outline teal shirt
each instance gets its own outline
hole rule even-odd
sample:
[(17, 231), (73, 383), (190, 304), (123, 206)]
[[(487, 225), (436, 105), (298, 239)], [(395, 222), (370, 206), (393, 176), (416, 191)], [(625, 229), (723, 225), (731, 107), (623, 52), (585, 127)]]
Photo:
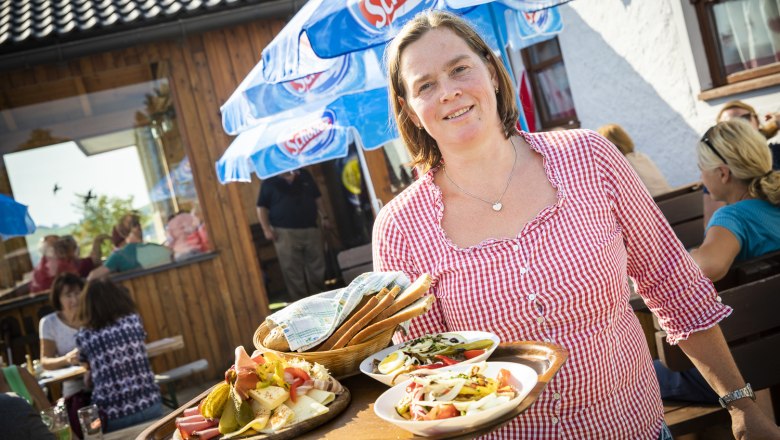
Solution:
[(720, 226), (729, 230), (737, 239), (740, 245), (740, 251), (735, 261), (742, 261), (780, 250), (780, 206), (776, 206), (766, 201), (758, 199), (750, 199), (741, 201), (718, 209), (711, 218), (707, 228), (714, 226)]
[(166, 247), (150, 243), (130, 243), (111, 254), (103, 265), (112, 272), (122, 272), (142, 268), (146, 268), (171, 262), (171, 251)]

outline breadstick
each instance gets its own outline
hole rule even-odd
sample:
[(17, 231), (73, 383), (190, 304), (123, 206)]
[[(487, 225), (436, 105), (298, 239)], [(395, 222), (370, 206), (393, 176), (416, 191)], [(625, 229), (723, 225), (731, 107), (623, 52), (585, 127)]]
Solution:
[(372, 325), (386, 319), (414, 302), (423, 296), (429, 290), (432, 279), (430, 275), (425, 273), (420, 276), (407, 288), (399, 295), (397, 295), (395, 302), (373, 319), (368, 325)]
[(332, 349), (333, 345), (340, 339), (343, 334), (363, 316), (375, 307), (379, 303), (378, 294), (371, 297), (364, 306), (360, 308), (357, 312), (353, 314), (340, 326), (333, 333), (326, 341), (317, 348), (317, 351), (326, 351)]
[(346, 346), (350, 339), (354, 336), (361, 330), (368, 325), (369, 322), (380, 313), (386, 309), (391, 304), (392, 304), (396, 296), (400, 291), (400, 287), (396, 286), (383, 297), (374, 308), (364, 315), (345, 332), (331, 348), (332, 349), (338, 349)]
[(401, 323), (423, 314), (429, 310), (435, 299), (433, 295), (427, 295), (399, 312), (377, 323), (369, 325), (352, 338), (346, 346), (356, 345), (373, 337), (390, 327), (394, 328), (397, 325)]

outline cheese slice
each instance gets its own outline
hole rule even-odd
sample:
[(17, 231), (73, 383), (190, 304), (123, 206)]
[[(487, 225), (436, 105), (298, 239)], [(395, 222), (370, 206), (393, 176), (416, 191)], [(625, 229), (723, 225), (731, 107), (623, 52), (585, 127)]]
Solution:
[(260, 431), (262, 433), (266, 433), (271, 434), (277, 432), (289, 424), (292, 424), (296, 415), (289, 407), (284, 404), (282, 404), (274, 410), (273, 414), (270, 418), (268, 424), (265, 428)]
[(327, 405), (335, 400), (335, 393), (328, 391), (312, 388), (304, 395), (313, 399), (319, 403), (323, 405)]
[(328, 412), (328, 408), (307, 395), (304, 395), (297, 397), (297, 401), (294, 403), (289, 400), (284, 403), (294, 412), (295, 416), (294, 422), (297, 423), (310, 419)]
[(284, 388), (273, 386), (269, 386), (258, 390), (249, 390), (248, 393), (252, 399), (260, 403), (262, 407), (269, 410), (273, 410), (289, 398), (289, 393)]

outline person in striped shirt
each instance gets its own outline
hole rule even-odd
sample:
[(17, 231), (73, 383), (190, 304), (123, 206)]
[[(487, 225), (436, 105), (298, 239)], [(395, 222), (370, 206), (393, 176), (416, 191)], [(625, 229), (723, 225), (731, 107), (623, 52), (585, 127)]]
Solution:
[[(588, 438), (643, 439), (670, 438), (647, 345), (639, 324), (629, 305), (628, 276), (636, 280), (637, 289), (667, 332), (670, 343), (679, 343), (720, 396), (745, 387), (717, 325), (732, 310), (719, 302), (711, 282), (701, 272), (676, 237), (629, 164), (615, 147), (593, 131), (573, 130), (531, 134), (515, 130), (518, 113), (511, 81), (503, 65), (472, 27), (452, 14), (427, 11), (406, 24), (387, 50), (390, 96), (399, 130), (420, 172), (420, 178), (385, 206), (376, 218), (373, 234), (374, 266), (377, 271), (401, 270), (411, 277), (428, 272), (434, 277), (430, 292), (437, 299), (430, 311), (411, 322), (408, 335), (396, 335), (395, 341), (441, 331), (484, 330), (496, 333), (502, 341), (543, 340), (568, 348), (571, 357), (531, 408), (489, 437), (500, 438)], [(780, 433), (749, 398), (730, 403), (734, 432), (739, 438), (780, 437)]]

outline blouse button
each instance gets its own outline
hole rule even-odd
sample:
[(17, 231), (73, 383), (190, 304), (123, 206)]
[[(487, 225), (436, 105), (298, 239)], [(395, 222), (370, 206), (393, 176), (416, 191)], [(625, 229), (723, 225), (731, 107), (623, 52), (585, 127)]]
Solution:
[(716, 298), (716, 299), (718, 302), (722, 302), (722, 299), (720, 295), (719, 294)]
[(553, 416), (551, 419), (551, 420), (554, 425), (558, 423), (559, 421), (559, 419), (558, 418)]
[(524, 274), (528, 272), (528, 269), (524, 267), (520, 267), (522, 268), (519, 268), (519, 272), (520, 274)]
[(529, 294), (527, 297), (528, 300), (530, 301), (534, 301), (536, 297), (536, 295), (534, 294)]
[(548, 338), (544, 338), (543, 341), (549, 343), (551, 342), (551, 339)]
[(519, 249), (519, 245), (513, 245), (512, 247), (513, 251), (519, 251), (520, 247)]
[(541, 324), (542, 323), (544, 322), (544, 317), (540, 316), (536, 318), (537, 323)]
[(558, 393), (556, 391), (553, 395), (553, 399), (555, 400), (559, 400), (561, 397), (562, 396)]

